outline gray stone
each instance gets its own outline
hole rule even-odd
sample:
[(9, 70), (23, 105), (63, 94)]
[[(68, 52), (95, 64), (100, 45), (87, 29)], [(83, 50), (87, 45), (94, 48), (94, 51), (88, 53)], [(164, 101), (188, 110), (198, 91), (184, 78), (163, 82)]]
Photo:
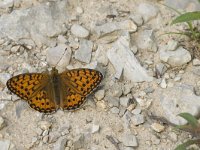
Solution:
[(133, 115), (131, 119), (132, 123), (136, 126), (144, 123), (145, 121), (144, 115), (140, 114), (136, 114), (138, 115)]
[(157, 45), (155, 41), (154, 30), (147, 29), (145, 30), (140, 31), (142, 32), (138, 32), (138, 35), (136, 37), (136, 42), (137, 46), (139, 49), (143, 49), (153, 52), (157, 52)]
[(106, 102), (107, 100), (109, 107), (119, 107), (119, 98), (117, 97), (106, 96), (104, 99), (105, 99)]
[(159, 78), (161, 78), (167, 70), (167, 66), (166, 68), (165, 64), (161, 63), (157, 63), (159, 64), (156, 64), (155, 70), (156, 68), (155, 72), (156, 70), (156, 76)]
[(102, 100), (104, 98), (105, 94), (105, 90), (97, 90), (99, 91), (95, 92), (95, 98), (98, 100)]
[(161, 88), (165, 89), (166, 87), (167, 89), (167, 85), (166, 80), (167, 79), (163, 78), (160, 84)]
[(0, 130), (5, 127), (6, 124), (5, 123), (4, 119), (0, 116)]
[[(130, 44), (130, 37), (128, 33), (125, 33), (125, 35), (120, 37), (119, 38), (113, 45), (111, 49), (108, 50), (107, 55), (110, 61), (114, 67), (118, 78), (121, 76), (122, 71), (125, 78), (126, 79), (134, 82), (151, 81), (154, 79), (148, 75), (145, 69), (141, 66), (136, 58), (132, 52), (131, 52), (129, 44)], [(119, 74), (121, 75), (118, 75)]]
[(151, 87), (148, 87), (144, 89), (144, 92), (147, 94), (152, 93), (156, 90)]
[(139, 108), (136, 108), (132, 110), (132, 113), (135, 115), (137, 115), (141, 113), (143, 111)]
[(9, 66), (9, 59), (7, 57), (3, 56), (0, 55), (0, 70), (6, 70)]
[(123, 107), (128, 107), (130, 103), (130, 98), (126, 97), (120, 97), (120, 105), (125, 106)]
[(119, 108), (115, 107), (113, 107), (109, 110), (114, 114), (119, 114)]
[(170, 40), (170, 42), (169, 40), (166, 46), (166, 50), (171, 51), (173, 51), (177, 49), (179, 45), (178, 46), (178, 42), (174, 40)]
[(148, 3), (140, 3), (138, 7), (137, 5), (137, 12), (142, 15), (143, 18), (145, 22), (147, 22), (152, 19), (156, 17), (158, 13), (159, 10), (158, 9), (156, 6), (152, 5), (153, 3), (152, 4)]
[(60, 137), (58, 140), (58, 142), (57, 140), (54, 146), (53, 150), (65, 150), (65, 147), (67, 142), (67, 138), (65, 137)]
[(0, 146), (1, 150), (9, 150), (11, 143), (9, 140), (0, 140)]
[(78, 149), (83, 148), (85, 144), (84, 143), (85, 139), (83, 135), (80, 135), (74, 138), (74, 143), (73, 141), (74, 145), (74, 149)]
[(136, 26), (141, 26), (143, 23), (144, 22), (142, 16), (139, 14), (132, 14), (128, 17), (131, 19), (138, 25)]
[(200, 9), (200, 5), (197, 0), (188, 0), (190, 1), (186, 0), (175, 0), (177, 1), (171, 0), (164, 0), (165, 5), (169, 6), (173, 8), (178, 9), (189, 10), (190, 12), (193, 11), (199, 11)]
[(128, 83), (124, 85), (123, 88), (123, 94), (126, 95), (130, 93), (132, 88), (133, 88), (134, 85), (132, 83)]
[(71, 56), (72, 51), (71, 51), (70, 47), (69, 47), (64, 44), (59, 44), (58, 46), (48, 49), (47, 54), (47, 60), (48, 64), (55, 67), (55, 66), (63, 71), (70, 62)]
[(83, 38), (87, 38), (89, 35), (89, 31), (80, 25), (78, 24), (74, 24), (73, 26), (72, 24), (71, 30), (72, 34), (76, 36), (76, 37)]
[(160, 91), (160, 97), (161, 105), (164, 111), (165, 115), (166, 118), (171, 122), (178, 125), (181, 125), (186, 123), (186, 120), (178, 116), (177, 115), (184, 112), (187, 112), (195, 116), (198, 116), (200, 113), (200, 105), (199, 100), (200, 102), (200, 97), (195, 95), (193, 91), (193, 87), (189, 85), (185, 84), (181, 84), (183, 85), (175, 86), (173, 88), (169, 88), (165, 89), (165, 92)]
[(58, 35), (64, 33), (66, 33), (67, 29), (63, 24), (65, 23), (68, 18), (67, 1), (61, 1), (57, 2), (54, 2), (42, 3), (39, 5), (25, 9), (15, 10), (13, 11), (9, 14), (5, 14), (1, 16), (0, 21), (0, 38), (8, 38), (21, 44), (29, 45), (41, 47), (44, 44), (51, 46), (54, 44), (50, 38)]
[(61, 35), (59, 35), (57, 39), (59, 43), (64, 44), (66, 44), (67, 40), (65, 36)]
[(86, 40), (82, 39), (80, 42), (80, 47), (79, 49), (75, 51), (75, 59), (76, 59), (82, 62), (89, 63), (90, 63), (92, 50), (93, 46), (93, 42)]
[(0, 73), (0, 82), (4, 85), (6, 85), (6, 82), (9, 81), (7, 80), (11, 78), (11, 74), (5, 73)]
[(137, 29), (137, 27), (132, 20), (123, 20), (125, 21), (117, 22), (109, 22), (105, 24), (98, 26), (96, 26), (94, 30), (95, 30), (95, 31), (99, 37), (104, 36), (106, 34), (112, 33), (112, 32), (120, 30), (125, 30), (129, 32), (135, 32)]
[(100, 126), (95, 124), (93, 124), (91, 130), (92, 135), (93, 134), (99, 132), (100, 128)]
[(181, 47), (180, 47), (174, 51), (170, 51), (162, 50), (160, 52), (160, 60), (161, 60), (167, 63), (173, 67), (180, 66), (181, 66), (191, 61), (191, 56), (190, 52), (185, 49)]
[(110, 87), (109, 92), (113, 97), (120, 97), (122, 94), (122, 88), (120, 84), (115, 83), (115, 84)]
[(132, 147), (137, 147), (138, 145), (137, 139), (136, 139), (135, 135), (129, 133), (125, 133), (122, 138), (122, 141), (121, 141), (125, 146)]

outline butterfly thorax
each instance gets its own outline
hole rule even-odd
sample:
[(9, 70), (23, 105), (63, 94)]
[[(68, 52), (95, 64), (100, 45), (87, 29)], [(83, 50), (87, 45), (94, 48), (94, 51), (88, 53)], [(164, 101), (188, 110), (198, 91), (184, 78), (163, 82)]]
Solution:
[(60, 92), (60, 85), (59, 87), (61, 80), (59, 76), (58, 71), (56, 68), (52, 68), (51, 75), (50, 74), (50, 79), (51, 83), (50, 83), (52, 87), (53, 91), (52, 90), (53, 94), (51, 95), (53, 95), (55, 103), (59, 106), (60, 104), (60, 100), (61, 102), (60, 97), (61, 99)]

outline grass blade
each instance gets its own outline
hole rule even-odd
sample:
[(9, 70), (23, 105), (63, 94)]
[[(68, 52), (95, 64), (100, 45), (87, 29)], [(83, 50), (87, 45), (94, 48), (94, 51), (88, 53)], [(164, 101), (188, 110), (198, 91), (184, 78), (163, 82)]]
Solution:
[(186, 120), (187, 120), (189, 124), (193, 127), (197, 127), (198, 125), (198, 121), (195, 117), (188, 113), (182, 113), (178, 115), (180, 116)]
[(197, 12), (191, 12), (185, 13), (179, 16), (172, 21), (171, 25), (178, 23), (187, 22), (195, 20), (199, 20), (200, 18), (200, 11), (195, 11)]

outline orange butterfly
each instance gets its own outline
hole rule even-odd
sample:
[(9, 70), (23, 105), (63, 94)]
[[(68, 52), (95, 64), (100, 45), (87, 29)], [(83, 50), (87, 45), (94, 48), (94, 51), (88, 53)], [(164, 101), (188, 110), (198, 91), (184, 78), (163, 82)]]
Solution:
[(74, 110), (80, 107), (84, 103), (87, 96), (89, 94), (98, 86), (103, 78), (102, 73), (96, 70), (90, 69), (78, 69), (68, 70), (64, 72), (59, 74), (57, 69), (54, 67), (51, 72), (51, 74), (45, 73), (31, 73), (21, 74), (13, 77), (7, 81), (7, 86), (10, 91), (17, 95), (21, 98), (25, 100), (29, 103), (30, 107), (40, 112), (47, 113), (51, 113), (55, 111), (60, 108), (63, 110)]

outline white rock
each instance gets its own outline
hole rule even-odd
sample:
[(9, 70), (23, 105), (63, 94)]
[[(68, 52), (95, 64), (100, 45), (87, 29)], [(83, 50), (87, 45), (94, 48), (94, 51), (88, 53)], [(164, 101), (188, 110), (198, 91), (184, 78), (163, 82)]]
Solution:
[(0, 130), (5, 127), (6, 124), (5, 123), (4, 119), (0, 116)]
[(190, 52), (185, 49), (181, 47), (180, 47), (174, 51), (169, 51), (161, 50), (160, 53), (160, 59), (165, 62), (172, 66), (172, 67), (181, 66), (191, 61), (191, 56)]
[(0, 73), (0, 82), (4, 85), (6, 85), (6, 82), (9, 81), (7, 80), (11, 78), (11, 75), (7, 73)]
[(144, 49), (152, 52), (157, 52), (157, 45), (155, 41), (154, 31), (149, 29), (150, 30), (145, 29), (147, 30), (143, 30), (140, 32), (138, 32), (138, 34), (136, 38), (137, 47), (140, 49)]
[(123, 94), (121, 85), (119, 84), (115, 84), (111, 86), (109, 90), (109, 93), (114, 97), (119, 97)]
[(77, 13), (82, 14), (84, 12), (82, 7), (77, 7), (76, 9)]
[(200, 60), (198, 59), (193, 59), (193, 62), (192, 62), (194, 66), (200, 66)]
[(43, 130), (49, 130), (50, 126), (51, 128), (51, 123), (47, 121), (40, 121), (38, 124), (39, 127)]
[(120, 105), (125, 106), (123, 107), (128, 107), (130, 103), (130, 99), (127, 97), (120, 97)]
[(96, 26), (95, 29), (94, 29), (98, 36), (100, 37), (106, 34), (111, 33), (115, 31), (121, 30), (125, 30), (129, 32), (135, 32), (137, 29), (137, 27), (132, 20), (123, 20), (125, 21), (117, 22), (111, 22), (104, 24), (100, 26)]
[(119, 108), (115, 107), (113, 107), (109, 110), (114, 114), (119, 114)]
[(152, 19), (153, 18), (155, 18), (157, 16), (158, 12), (159, 11), (157, 7), (149, 3), (140, 3), (138, 7), (137, 5), (137, 12), (142, 15), (143, 18), (145, 22), (146, 22)]
[(193, 91), (193, 87), (189, 85), (183, 84), (179, 86), (175, 86), (172, 88), (166, 88), (164, 92), (160, 91), (159, 95), (161, 95), (160, 97), (161, 105), (165, 113), (165, 117), (171, 122), (178, 125), (181, 125), (186, 123), (186, 120), (178, 116), (176, 116), (180, 113), (187, 112), (195, 116), (197, 116), (200, 112), (200, 105), (199, 100), (200, 102), (200, 97), (195, 95)]
[(132, 119), (131, 117), (132, 123), (136, 126), (142, 124), (145, 122), (144, 115), (140, 114), (136, 115), (133, 115)]
[(14, 4), (14, 0), (2, 0), (4, 1), (0, 1), (0, 9), (8, 9), (8, 8), (13, 6)]
[(0, 140), (0, 146), (1, 150), (9, 150), (11, 143), (9, 140)]
[(93, 124), (91, 130), (92, 135), (93, 134), (99, 132), (100, 126), (98, 125)]
[(59, 68), (63, 70), (64, 70), (69, 63), (71, 58), (71, 54), (72, 52), (70, 48), (71, 47), (69, 47), (64, 44), (59, 44), (58, 46), (48, 49), (47, 54), (47, 61), (49, 65), (58, 67)]
[(106, 48), (104, 44), (100, 45), (99, 43), (97, 50), (96, 49), (94, 60), (96, 60), (100, 63), (101, 63), (106, 66), (107, 65), (109, 61), (106, 55), (107, 48)]
[(166, 48), (166, 50), (173, 51), (177, 49), (179, 45), (178, 46), (178, 42), (174, 40), (169, 40), (171, 41), (168, 41)]
[(160, 84), (161, 88), (165, 89), (166, 87), (167, 89), (167, 85), (166, 80), (167, 79), (163, 78)]
[(79, 49), (75, 51), (75, 59), (76, 59), (82, 62), (89, 63), (90, 63), (92, 51), (93, 46), (93, 42), (86, 40), (82, 39), (80, 42), (80, 47)]
[(136, 47), (135, 45), (131, 47), (131, 51), (135, 54), (136, 54), (138, 50), (137, 45)]
[(174, 81), (178, 82), (179, 80), (180, 82), (181, 78), (182, 77), (178, 76), (174, 78)]
[(98, 90), (95, 94), (95, 98), (98, 100), (102, 100), (104, 98), (105, 94), (105, 90)]
[[(42, 47), (42, 45), (45, 45), (52, 46), (56, 44), (54, 40), (50, 37), (54, 37), (60, 34), (62, 34), (66, 33), (67, 29), (63, 24), (65, 23), (68, 18), (68, 12), (67, 5), (68, 5), (66, 1), (63, 1), (59, 2), (49, 2), (48, 5), (45, 3), (41, 3), (41, 5), (37, 5), (26, 9), (15, 10), (8, 14), (5, 14), (1, 16), (0, 21), (0, 32), (1, 30), (0, 38), (7, 37), (11, 39), (13, 41), (18, 41), (21, 45), (25, 44), (25, 45)], [(10, 1), (6, 0), (6, 3), (11, 2), (12, 5), (12, 1)], [(48, 27), (45, 26), (48, 25)]]
[(83, 38), (87, 38), (89, 35), (89, 31), (85, 28), (78, 24), (74, 24), (73, 26), (72, 24), (71, 30), (72, 34), (76, 36), (76, 37)]
[(124, 134), (122, 138), (122, 142), (125, 146), (132, 147), (137, 147), (138, 145), (137, 139), (136, 138), (133, 134), (127, 133), (125, 134)]
[(11, 49), (11, 52), (14, 53), (15, 53), (19, 50), (20, 46), (18, 44), (17, 46), (13, 46)]
[(116, 74), (121, 74), (121, 73), (123, 69), (123, 74), (126, 79), (134, 82), (151, 81), (154, 79), (148, 75), (145, 69), (141, 67), (141, 66), (137, 60), (134, 55), (131, 51), (129, 47), (130, 37), (128, 33), (124, 35), (126, 36), (121, 36), (113, 45), (111, 49), (108, 50), (107, 55), (110, 61), (114, 67), (116, 72)]
[(144, 22), (142, 16), (139, 14), (132, 14), (128, 17), (131, 19), (138, 25), (136, 26), (141, 26), (143, 23)]
[(164, 131), (165, 127), (162, 125), (158, 123), (153, 123), (151, 126), (151, 128), (155, 131), (159, 133), (163, 131)]

